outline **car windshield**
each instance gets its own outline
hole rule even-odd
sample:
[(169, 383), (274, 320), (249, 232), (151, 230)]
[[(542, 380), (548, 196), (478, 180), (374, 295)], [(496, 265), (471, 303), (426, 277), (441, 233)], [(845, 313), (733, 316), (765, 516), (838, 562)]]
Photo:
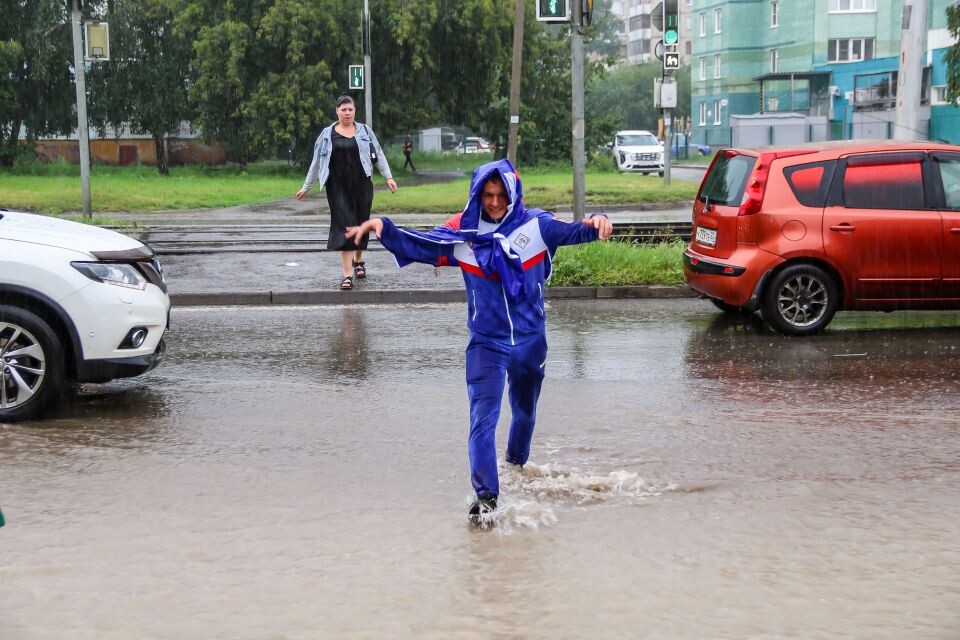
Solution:
[(617, 135), (617, 142), (618, 146), (654, 146), (658, 144), (657, 139), (651, 134), (631, 134), (627, 135)]
[(702, 202), (725, 206), (740, 206), (747, 180), (756, 161), (756, 157), (745, 155), (737, 155), (729, 156), (721, 154), (717, 157), (703, 183), (698, 198)]

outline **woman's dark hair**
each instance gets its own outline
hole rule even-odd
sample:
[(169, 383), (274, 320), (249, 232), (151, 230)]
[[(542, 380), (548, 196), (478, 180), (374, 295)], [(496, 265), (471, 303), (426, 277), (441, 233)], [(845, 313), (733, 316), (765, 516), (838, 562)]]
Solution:
[(355, 102), (352, 96), (344, 94), (338, 97), (336, 101), (336, 107), (339, 108), (343, 104), (347, 102), (352, 103), (355, 107)]

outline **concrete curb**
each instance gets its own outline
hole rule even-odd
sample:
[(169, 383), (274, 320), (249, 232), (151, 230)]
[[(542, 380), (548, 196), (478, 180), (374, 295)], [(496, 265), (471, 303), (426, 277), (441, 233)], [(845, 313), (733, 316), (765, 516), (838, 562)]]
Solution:
[[(408, 290), (299, 291), (261, 292), (220, 292), (170, 293), (171, 305), (179, 307), (221, 306), (321, 305), (376, 304), (388, 304), (405, 303), (410, 304), (466, 302), (465, 290), (459, 289), (414, 289)], [(649, 285), (645, 286), (601, 287), (564, 287), (548, 288), (546, 294), (549, 299), (631, 299), (690, 298), (699, 295), (688, 286)]]

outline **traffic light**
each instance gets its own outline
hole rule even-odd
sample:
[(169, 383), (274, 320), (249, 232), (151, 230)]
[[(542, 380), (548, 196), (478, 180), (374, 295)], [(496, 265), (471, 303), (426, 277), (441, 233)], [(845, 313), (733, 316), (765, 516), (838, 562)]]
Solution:
[(565, 23), (570, 21), (569, 14), (568, 0), (536, 0), (537, 4), (537, 20), (542, 22), (555, 23)]
[(589, 27), (592, 22), (594, 0), (582, 0), (582, 21), (584, 27)]
[(676, 46), (679, 41), (679, 26), (680, 22), (679, 17), (679, 0), (664, 0), (662, 4), (663, 10), (663, 41), (665, 46)]

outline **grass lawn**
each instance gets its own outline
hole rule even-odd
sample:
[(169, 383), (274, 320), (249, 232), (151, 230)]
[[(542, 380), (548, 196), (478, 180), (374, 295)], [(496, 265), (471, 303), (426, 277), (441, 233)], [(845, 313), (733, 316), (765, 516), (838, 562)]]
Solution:
[[(162, 176), (149, 166), (113, 167), (94, 165), (91, 171), (91, 194), (95, 211), (108, 216), (112, 212), (133, 212), (224, 207), (290, 198), (301, 186), (304, 172), (283, 163), (251, 164), (245, 172), (234, 166), (218, 167), (174, 167), (170, 176)], [(55, 214), (82, 209), (79, 166), (62, 163), (31, 165), (0, 173), (0, 207)], [(401, 189), (394, 195), (382, 189), (375, 192), (374, 213), (421, 212), (451, 213), (460, 210), (466, 202), (470, 171), (477, 164), (489, 160), (489, 156), (469, 155), (436, 159), (415, 157), (418, 168), (460, 169), (468, 173), (465, 177), (444, 183), (408, 184), (415, 178), (414, 174), (398, 169), (393, 170)], [(675, 180), (666, 188), (658, 177), (615, 173), (604, 167), (588, 167), (586, 178), (586, 209), (599, 205), (684, 202), (694, 199), (698, 184)], [(527, 206), (549, 209), (572, 204), (572, 173), (570, 167), (521, 169)], [(402, 158), (390, 154), (391, 167), (402, 167)], [(375, 184), (382, 185), (383, 181), (377, 174)]]
[(682, 265), (682, 255), (686, 243), (679, 240), (657, 244), (634, 244), (613, 239), (606, 242), (595, 242), (587, 244), (560, 248), (556, 253), (550, 286), (603, 286), (660, 285), (679, 285), (685, 282)]

